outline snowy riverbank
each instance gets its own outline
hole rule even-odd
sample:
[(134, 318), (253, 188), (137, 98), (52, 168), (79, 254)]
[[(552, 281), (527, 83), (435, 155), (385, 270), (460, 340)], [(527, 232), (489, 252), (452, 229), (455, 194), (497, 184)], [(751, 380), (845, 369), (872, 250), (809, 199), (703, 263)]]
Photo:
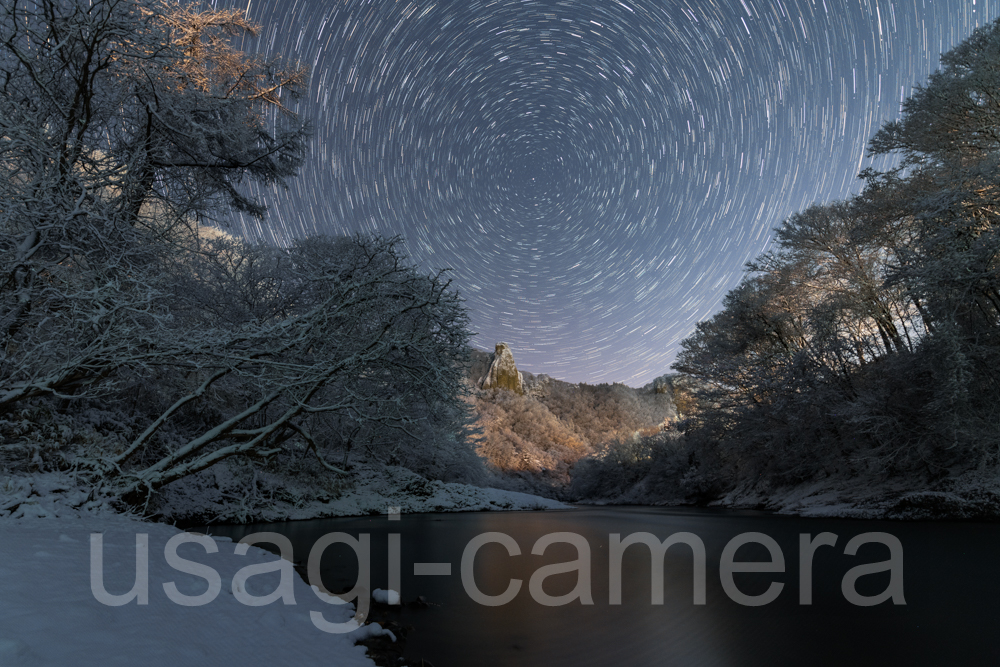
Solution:
[(779, 513), (811, 517), (841, 517), (845, 518), (918, 520), (925, 519), (1000, 519), (1000, 480), (996, 473), (974, 471), (952, 478), (947, 478), (931, 484), (919, 484), (907, 479), (875, 480), (830, 478), (796, 486), (769, 490), (759, 490), (749, 487), (734, 490), (712, 505), (730, 508), (757, 508), (773, 510)]
[[(176, 528), (103, 512), (84, 511), (55, 517), (0, 520), (0, 664), (6, 666), (132, 666), (244, 664), (374, 666), (354, 640), (377, 629), (360, 628), (352, 634), (330, 634), (315, 627), (309, 613), (321, 612), (325, 621), (343, 623), (353, 617), (353, 606), (323, 602), (295, 573), (287, 576), (294, 606), (278, 600), (264, 606), (247, 606), (233, 591), (234, 574), (246, 566), (281, 561), (267, 551), (251, 546), (245, 555), (234, 555), (235, 545), (223, 537), (211, 540), (218, 552), (207, 554), (204, 544), (181, 544), (175, 552), (216, 572), (218, 591), (210, 601), (200, 606), (184, 606), (168, 598), (168, 588), (189, 598), (213, 591), (203, 576), (180, 571), (167, 564), (165, 549), (169, 540), (184, 533)], [(147, 540), (148, 586), (137, 589), (140, 597), (120, 606), (102, 605), (93, 589), (123, 596), (136, 584), (137, 535)], [(278, 588), (280, 575), (274, 571), (252, 577), (236, 590), (263, 597)], [(102, 536), (103, 584), (95, 587), (90, 545), (94, 534)]]
[[(259, 503), (253, 514), (256, 521), (275, 521), (385, 514), (388, 507), (398, 507), (401, 513), (452, 512), (507, 510), (564, 509), (570, 507), (554, 500), (524, 493), (427, 479), (403, 467), (366, 467), (356, 468), (346, 481), (348, 485), (344, 491), (334, 497), (315, 496), (311, 489), (296, 494), (300, 500), (273, 498), (265, 504)], [(234, 522), (231, 517), (240, 515), (241, 508), (219, 492), (217, 487), (198, 486), (194, 481), (182, 480), (167, 490), (162, 507), (157, 509), (161, 519), (167, 521), (201, 519), (220, 516), (223, 521)]]
[[(273, 554), (252, 545), (243, 556), (227, 538), (213, 538), (209, 544), (183, 543), (176, 547), (177, 555), (218, 572), (217, 593), (203, 575), (182, 571), (168, 563), (168, 541), (184, 533), (178, 528), (115, 513), (108, 497), (90, 496), (66, 474), (50, 474), (0, 479), (0, 665), (7, 667), (143, 665), (153, 667), (178, 664), (375, 665), (355, 641), (383, 633), (378, 624), (369, 624), (350, 633), (334, 634), (319, 629), (311, 613), (322, 613), (320, 624), (353, 622), (354, 605), (331, 603), (308, 586)], [(383, 513), (391, 506), (406, 512), (565, 508), (561, 503), (525, 494), (428, 481), (400, 469), (381, 476), (370, 474), (360, 479), (353, 492), (326, 503), (277, 509), (296, 519)], [(142, 534), (147, 544), (148, 586), (138, 587), (147, 604), (134, 599), (120, 606), (108, 606), (97, 599), (104, 592), (112, 596), (129, 594), (137, 580), (136, 541)], [(288, 602), (279, 598), (263, 606), (249, 606), (246, 594), (261, 597), (286, 586), (277, 567), (286, 567)], [(271, 563), (271, 571), (256, 574), (234, 588), (233, 580), (242, 567)], [(212, 599), (198, 606), (185, 606), (176, 602), (209, 592)], [(102, 560), (92, 558), (92, 536), (101, 535)], [(193, 498), (189, 510), (205, 510), (204, 500), (198, 506)], [(101, 569), (92, 571), (92, 559)]]
[[(973, 471), (930, 484), (904, 479), (878, 480), (854, 478), (833, 477), (792, 486), (772, 488), (767, 485), (743, 485), (708, 503), (709, 507), (767, 510), (782, 514), (812, 517), (909, 520), (958, 519), (1000, 519), (1000, 477), (992, 472)], [(617, 497), (577, 501), (582, 505), (700, 506), (706, 504), (682, 496), (663, 498), (649, 491), (641, 481)]]
[[(518, 492), (426, 479), (402, 467), (391, 467), (380, 470), (364, 468), (358, 470), (348, 490), (336, 497), (295, 501), (278, 498), (269, 501), (264, 509), (254, 509), (253, 521), (276, 521), (383, 514), (392, 506), (402, 513), (451, 512), (510, 510), (569, 509), (569, 505), (547, 498)], [(32, 476), (12, 476), (0, 480), (0, 518), (57, 517), (112, 512), (110, 497), (93, 494), (78, 486), (72, 475), (60, 473), (46, 473)], [(171, 489), (152, 511), (160, 521), (170, 523), (177, 521), (234, 522), (240, 511), (240, 502), (228, 498), (215, 487), (178, 484), (176, 490)]]

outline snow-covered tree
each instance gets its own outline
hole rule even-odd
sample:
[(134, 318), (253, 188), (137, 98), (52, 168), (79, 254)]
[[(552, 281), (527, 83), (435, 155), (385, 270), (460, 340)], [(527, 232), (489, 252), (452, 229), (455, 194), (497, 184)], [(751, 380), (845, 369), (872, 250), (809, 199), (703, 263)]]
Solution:
[[(247, 193), (246, 184), (282, 184), (296, 173), (304, 155), (307, 129), (284, 103), (304, 82), (304, 70), (248, 56), (232, 47), (229, 37), (257, 31), (238, 11), (204, 10), (161, 0), (33, 0), (5, 3), (0, 11), (0, 264), (0, 428), (38, 428), (45, 419), (60, 423), (68, 436), (54, 439), (55, 457), (138, 502), (165, 485), (234, 457), (264, 459), (292, 451), (332, 474), (344, 473), (353, 454), (404, 464), (444, 477), (452, 464), (471, 465), (463, 434), (468, 420), (461, 394), (470, 333), (463, 303), (442, 272), (424, 274), (407, 261), (396, 238), (303, 239), (286, 248), (259, 246), (204, 231), (203, 223), (222, 220), (231, 209), (262, 217), (265, 206)], [(102, 438), (82, 435), (97, 419)]]
[(14, 409), (20, 401), (39, 395), (80, 396), (100, 391), (119, 367), (151, 364), (169, 344), (170, 314), (162, 278), (164, 268), (192, 250), (198, 224), (227, 204), (252, 214), (263, 214), (263, 206), (240, 190), (242, 181), (281, 182), (295, 173), (304, 154), (306, 130), (283, 106), (280, 93), (293, 94), (303, 81), (304, 71), (248, 57), (229, 46), (226, 35), (256, 31), (237, 11), (196, 11), (181, 5), (153, 0), (21, 0), (3, 4), (0, 16), (0, 214), (0, 411)]
[(833, 471), (942, 475), (951, 470), (997, 463), (1000, 344), (1000, 84), (1000, 20), (976, 31), (970, 38), (942, 57), (942, 67), (905, 102), (901, 119), (885, 124), (868, 146), (873, 154), (899, 154), (901, 165), (886, 172), (864, 171), (865, 191), (849, 200), (809, 208), (788, 218), (776, 230), (776, 246), (749, 265), (744, 281), (725, 298), (723, 310), (705, 322), (685, 341), (676, 368), (704, 380), (712, 390), (699, 389), (706, 409), (692, 422), (695, 439), (714, 453), (709, 459), (728, 468), (725, 475), (735, 480), (796, 481)]
[(925, 301), (930, 315), (950, 326), (954, 325), (970, 339), (988, 337), (996, 344), (1000, 319), (1000, 160), (1000, 22), (994, 21), (942, 56), (942, 66), (904, 102), (901, 119), (885, 124), (869, 143), (872, 154), (900, 154), (904, 178), (895, 182), (918, 185), (904, 201), (908, 210), (896, 203), (899, 216), (910, 218), (914, 231), (914, 251), (920, 258), (901, 267), (900, 274), (916, 297)]
[[(108, 460), (134, 491), (152, 490), (236, 455), (271, 456), (289, 447), (309, 452), (327, 471), (346, 474), (344, 461), (354, 444), (366, 455), (384, 461), (423, 463), (450, 438), (460, 437), (467, 421), (462, 382), (470, 335), (464, 304), (440, 272), (424, 275), (404, 260), (394, 239), (312, 238), (294, 243), (291, 248), (247, 247), (229, 240), (212, 241), (203, 256), (179, 276), (189, 299), (174, 310), (175, 318), (185, 321), (185, 350), (159, 375), (160, 393), (170, 386), (172, 401), (125, 448)], [(169, 447), (157, 436), (163, 431), (173, 435)], [(444, 455), (460, 458), (457, 451), (447, 451)]]

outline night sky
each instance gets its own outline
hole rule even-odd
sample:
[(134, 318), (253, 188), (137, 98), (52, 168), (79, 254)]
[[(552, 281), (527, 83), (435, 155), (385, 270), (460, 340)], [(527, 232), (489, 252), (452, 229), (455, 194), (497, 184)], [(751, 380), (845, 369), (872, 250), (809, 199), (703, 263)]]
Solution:
[(901, 100), (938, 65), (939, 55), (998, 14), (990, 0), (637, 0), (535, 1), (245, 0), (221, 5), (241, 8), (264, 29), (243, 48), (303, 62), (312, 69), (309, 91), (296, 108), (313, 122), (315, 135), (306, 167), (287, 191), (266, 191), (270, 216), (246, 224), (245, 233), (274, 243), (314, 233), (370, 232), (405, 237), (411, 258), (426, 268), (447, 267), (470, 308), (476, 345), (489, 350), (500, 340), (510, 344), (520, 368), (570, 381), (644, 383), (668, 371), (681, 342), (698, 322), (718, 310), (722, 296), (738, 282), (744, 264), (767, 247), (772, 229), (788, 215), (813, 203), (842, 198), (858, 189), (867, 141), (884, 121), (897, 117)]

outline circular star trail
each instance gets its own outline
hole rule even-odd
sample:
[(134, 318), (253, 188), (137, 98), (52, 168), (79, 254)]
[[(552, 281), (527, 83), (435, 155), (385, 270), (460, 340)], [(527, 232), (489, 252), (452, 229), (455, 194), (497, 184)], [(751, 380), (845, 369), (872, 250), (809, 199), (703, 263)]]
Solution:
[(521, 1), (258, 0), (238, 6), (263, 27), (261, 36), (243, 45), (250, 50), (303, 62), (311, 68), (311, 85), (296, 109), (311, 120), (315, 133), (307, 166), (288, 190), (263, 192), (271, 213), (262, 223), (244, 221), (246, 234), (277, 243), (306, 234), (360, 232), (403, 236), (412, 259), (429, 268), (452, 268), (453, 284), (468, 301), (478, 346), (489, 349), (499, 340), (510, 344), (520, 367), (572, 381), (644, 383), (668, 371), (681, 340), (719, 307), (723, 295), (738, 282), (744, 263), (766, 248), (773, 226), (813, 202), (842, 198), (857, 190), (867, 140), (882, 123), (897, 116), (901, 100), (938, 65), (939, 55), (995, 16), (990, 2), (965, 0), (716, 0), (651, 0)]

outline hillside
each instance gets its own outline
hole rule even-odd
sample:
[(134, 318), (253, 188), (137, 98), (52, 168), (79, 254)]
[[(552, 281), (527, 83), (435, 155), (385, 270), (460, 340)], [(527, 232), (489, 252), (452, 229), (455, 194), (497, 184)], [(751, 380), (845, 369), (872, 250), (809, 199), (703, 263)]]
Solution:
[(495, 484), (521, 490), (560, 495), (570, 482), (570, 468), (587, 455), (599, 455), (615, 443), (620, 444), (662, 432), (679, 418), (670, 377), (661, 378), (642, 388), (632, 388), (620, 383), (591, 385), (565, 382), (543, 374), (536, 375), (518, 370), (510, 347), (500, 342), (492, 354), (481, 350), (473, 350), (468, 375), (479, 433), (476, 448), (497, 478)]

